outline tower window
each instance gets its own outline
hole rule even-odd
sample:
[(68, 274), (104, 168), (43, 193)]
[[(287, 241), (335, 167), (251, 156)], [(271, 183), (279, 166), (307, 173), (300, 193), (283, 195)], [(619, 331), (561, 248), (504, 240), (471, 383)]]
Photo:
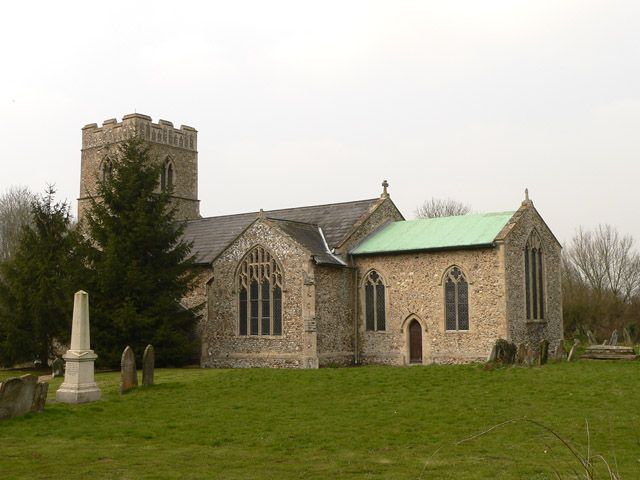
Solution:
[(174, 169), (172, 161), (169, 159), (167, 159), (164, 164), (161, 174), (160, 182), (162, 191), (169, 191), (173, 190), (174, 184)]

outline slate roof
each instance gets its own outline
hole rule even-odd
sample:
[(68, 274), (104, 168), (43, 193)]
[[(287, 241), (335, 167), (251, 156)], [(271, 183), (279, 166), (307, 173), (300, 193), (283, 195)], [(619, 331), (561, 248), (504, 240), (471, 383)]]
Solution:
[(393, 222), (387, 224), (366, 238), (358, 245), (349, 252), (354, 255), (359, 255), (447, 249), (484, 247), (493, 245), (496, 238), (512, 218), (515, 212), (503, 212), (479, 214)]
[[(276, 210), (265, 211), (264, 216), (268, 218), (307, 224), (311, 225), (311, 229), (320, 227), (329, 248), (334, 248), (347, 238), (357, 224), (369, 214), (380, 201), (379, 197), (365, 200)], [(193, 248), (196, 264), (210, 263), (258, 217), (259, 211), (239, 214), (204, 218), (188, 221), (183, 237), (187, 242), (193, 242)], [(319, 238), (313, 238), (309, 227), (303, 228), (297, 228), (290, 226), (291, 231), (295, 231), (295, 239), (303, 239), (315, 248), (319, 247)], [(327, 251), (323, 241), (322, 251), (310, 250), (315, 254), (320, 256)]]

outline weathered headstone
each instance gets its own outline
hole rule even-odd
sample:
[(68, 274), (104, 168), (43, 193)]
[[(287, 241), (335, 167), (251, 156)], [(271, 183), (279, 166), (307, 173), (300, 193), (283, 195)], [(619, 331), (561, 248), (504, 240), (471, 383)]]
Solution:
[(544, 339), (540, 342), (539, 346), (538, 361), (538, 365), (542, 365), (546, 364), (548, 360), (549, 342), (545, 339)]
[(64, 375), (64, 361), (61, 357), (56, 357), (56, 358), (52, 363), (51, 368), (52, 366), (52, 378), (59, 377)]
[(137, 373), (134, 353), (130, 346), (127, 346), (124, 350), (121, 359), (121, 373), (120, 394), (138, 386)]
[(629, 346), (633, 345), (633, 341), (632, 341), (630, 333), (628, 328), (626, 326), (623, 330), (623, 338), (624, 344)]
[(573, 360), (576, 354), (576, 350), (580, 343), (580, 341), (576, 338), (574, 341), (572, 348), (571, 348), (567, 358), (567, 361), (570, 362)]
[(608, 345), (608, 339), (605, 339), (602, 343), (603, 347), (604, 346)]
[(47, 382), (38, 382), (37, 377), (30, 375), (25, 375), (19, 378), (12, 378), (0, 383), (0, 420), (13, 418), (31, 412), (42, 411), (45, 403), (48, 386)]
[(525, 362), (527, 366), (533, 366), (536, 361), (536, 355), (537, 349), (534, 349), (531, 345), (527, 345), (526, 348), (526, 358)]
[(612, 333), (609, 343), (609, 345), (616, 346), (618, 342), (618, 334), (617, 330), (614, 330)]
[(561, 340), (560, 341), (554, 352), (554, 360), (558, 362), (562, 362), (565, 358), (565, 356), (566, 352), (564, 346), (564, 342), (565, 341)]
[(497, 349), (495, 343), (494, 344), (488, 357), (487, 360), (488, 363), (493, 362), (496, 360)]
[(527, 349), (526, 344), (522, 343), (518, 345), (516, 356), (517, 362), (520, 366), (521, 365), (525, 364), (527, 355)]
[(64, 381), (56, 393), (56, 401), (75, 404), (95, 401), (100, 398), (101, 393), (95, 381), (94, 363), (98, 356), (90, 348), (90, 335), (88, 294), (83, 291), (77, 291), (74, 297), (74, 303), (71, 342), (70, 348), (63, 357), (66, 362)]
[(31, 410), (33, 412), (40, 412), (44, 410), (45, 405), (47, 397), (49, 384), (46, 382), (39, 382), (36, 384)]
[(155, 356), (154, 347), (151, 345), (147, 345), (143, 354), (143, 367), (142, 382), (143, 386), (149, 386), (154, 384), (154, 370)]
[(587, 330), (587, 338), (590, 345), (594, 345), (598, 344), (598, 343), (592, 332), (589, 330)]

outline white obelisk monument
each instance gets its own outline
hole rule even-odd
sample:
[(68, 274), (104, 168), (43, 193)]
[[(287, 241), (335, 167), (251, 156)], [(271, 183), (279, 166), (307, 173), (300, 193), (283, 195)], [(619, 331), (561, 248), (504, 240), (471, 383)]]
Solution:
[(95, 382), (94, 371), (94, 362), (98, 357), (90, 348), (89, 307), (88, 294), (82, 290), (77, 292), (74, 297), (74, 304), (71, 343), (70, 348), (63, 357), (66, 362), (64, 381), (56, 393), (56, 401), (75, 404), (95, 401), (100, 398), (101, 393)]

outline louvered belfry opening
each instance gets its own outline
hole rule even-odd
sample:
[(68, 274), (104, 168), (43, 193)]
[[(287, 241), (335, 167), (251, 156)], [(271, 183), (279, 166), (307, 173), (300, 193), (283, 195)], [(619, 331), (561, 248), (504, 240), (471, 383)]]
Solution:
[(238, 276), (239, 290), (239, 326), (238, 333), (242, 336), (277, 336), (282, 335), (282, 275), (280, 266), (272, 256), (269, 251), (259, 245), (251, 250), (245, 257), (241, 263)]
[(461, 330), (465, 331), (469, 329), (469, 306), (468, 283), (463, 272), (457, 267), (452, 267), (447, 273), (445, 277), (445, 312), (446, 330)]

